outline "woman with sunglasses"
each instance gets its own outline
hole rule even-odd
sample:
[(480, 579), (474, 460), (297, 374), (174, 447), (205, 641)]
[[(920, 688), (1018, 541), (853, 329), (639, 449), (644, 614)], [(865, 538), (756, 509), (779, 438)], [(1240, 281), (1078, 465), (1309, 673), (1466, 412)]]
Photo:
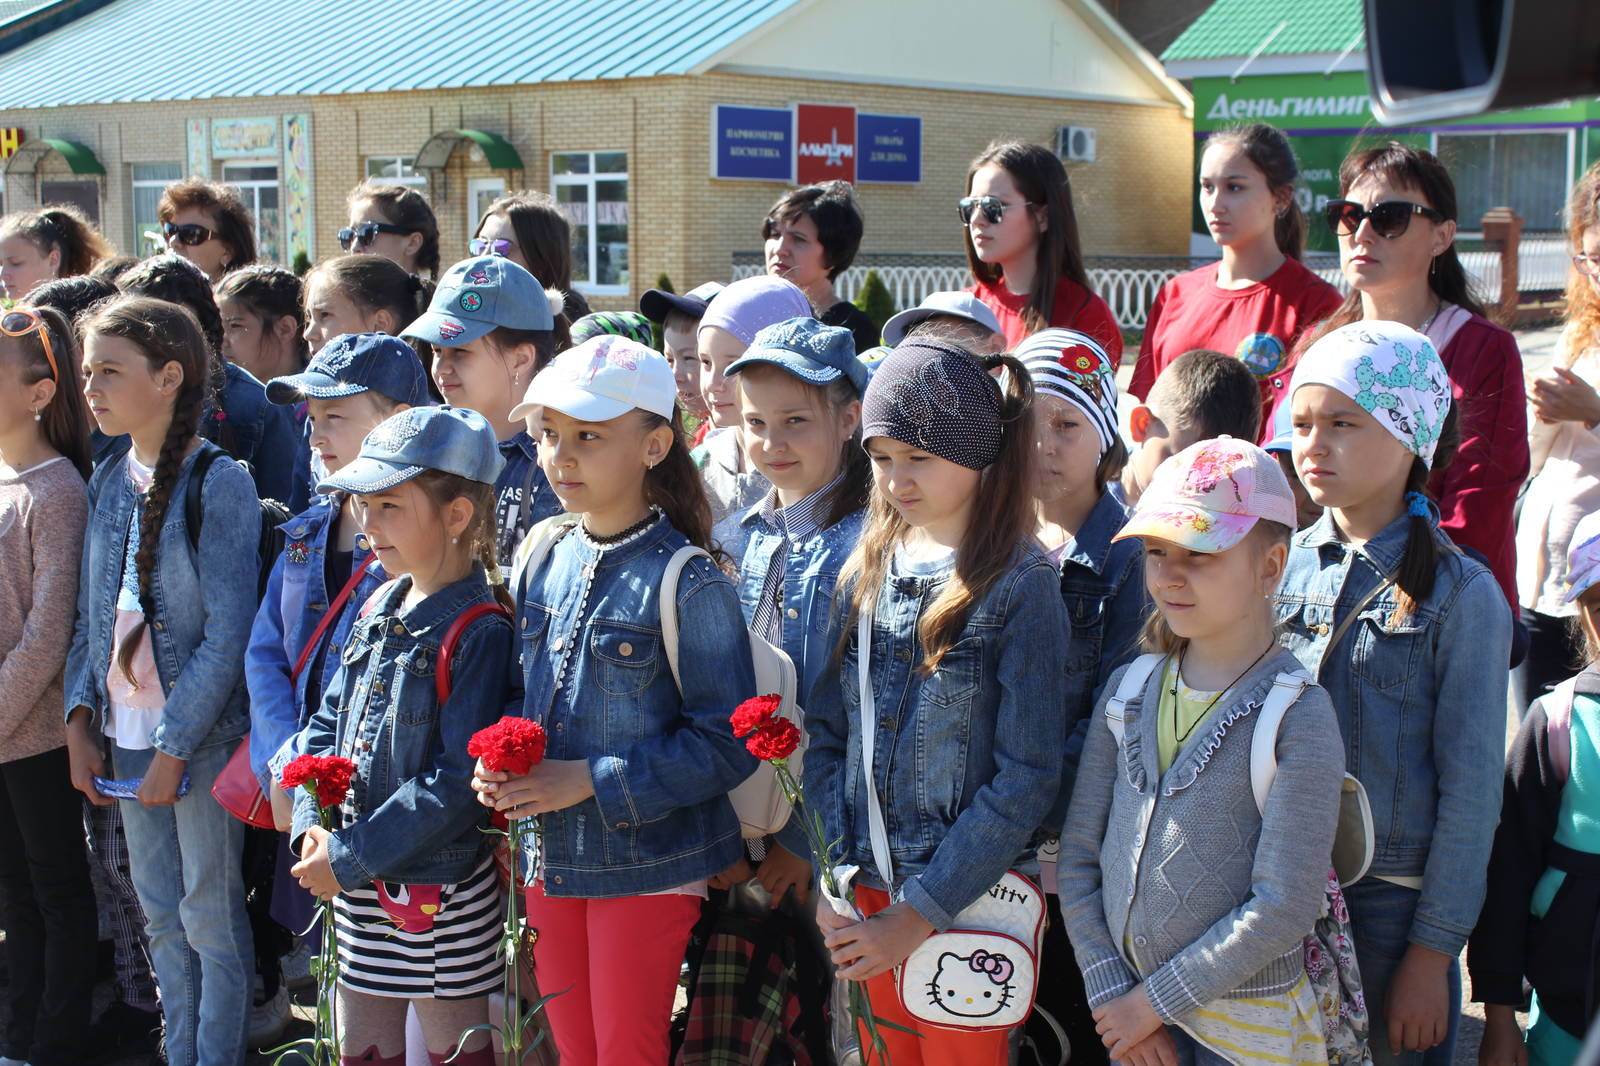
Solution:
[(1206, 139), (1199, 173), (1199, 204), (1210, 233), (1222, 250), (1220, 262), (1178, 275), (1163, 285), (1150, 309), (1129, 391), (1145, 399), (1160, 373), (1186, 351), (1207, 349), (1235, 355), (1255, 376), (1262, 398), (1259, 442), (1271, 439), (1274, 411), (1287, 392), (1293, 353), (1301, 335), (1338, 308), (1340, 293), (1300, 263), (1306, 223), (1294, 196), (1298, 167), (1287, 136), (1271, 125), (1255, 124), (1216, 131)]
[(38, 286), (54, 279), (86, 274), (102, 260), (115, 254), (115, 250), (76, 207), (58, 205), (35, 212), (18, 213), (0, 217), (0, 295), (11, 301), (23, 301)]
[(7, 576), (0, 584), (0, 902), (0, 921), (10, 954), (9, 1022), (0, 1032), (0, 1057), (41, 1066), (62, 1066), (86, 1059), (97, 931), (96, 906), (84, 845), (81, 800), (74, 789), (62, 723), (62, 677), (76, 609), (80, 557), (88, 516), (85, 480), (89, 476), (88, 416), (78, 372), (79, 356), (71, 328), (58, 312), (19, 306), (0, 314), (0, 572)]
[(571, 346), (570, 327), (572, 322), (590, 313), (591, 309), (582, 295), (574, 290), (570, 226), (550, 195), (538, 191), (524, 190), (509, 194), (493, 202), (479, 221), (469, 245), (471, 256), (494, 255), (505, 256), (524, 268), (545, 286), (565, 295), (565, 310), (555, 318), (555, 351), (561, 351)]
[(1534, 419), (1528, 430), (1535, 472), (1523, 497), (1516, 534), (1517, 583), (1523, 622), (1531, 639), (1527, 656), (1513, 673), (1513, 700), (1520, 713), (1572, 673), (1574, 664), (1583, 662), (1583, 637), (1570, 625), (1579, 615), (1577, 603), (1568, 601), (1567, 554), (1578, 520), (1600, 509), (1600, 383), (1600, 163), (1585, 173), (1572, 191), (1566, 214), (1574, 268), (1568, 280), (1565, 319), (1554, 365), (1541, 374), (1528, 376), (1527, 393)]
[(1044, 146), (1015, 142), (994, 142), (970, 164), (965, 196), (958, 201), (958, 212), (964, 227), (965, 251), (975, 284), (966, 289), (994, 311), (1000, 323), (1008, 351), (1025, 337), (1048, 327), (1071, 328), (1087, 334), (1101, 344), (1115, 365), (1120, 364), (1123, 344), (1121, 332), (1107, 303), (1092, 292), (1084, 264), (1069, 181), (1060, 160)]
[(167, 250), (193, 262), (216, 284), (226, 272), (254, 263), (257, 255), (252, 217), (235, 189), (219, 183), (192, 178), (167, 185), (158, 206), (158, 216)]
[(399, 185), (374, 183), (368, 180), (355, 187), (347, 198), (348, 223), (336, 236), (343, 252), (376, 254), (394, 261), (410, 275), (425, 272), (431, 277), (437, 277), (440, 265), (439, 232), (436, 217), (426, 198), (414, 189)]
[[(1452, 178), (1436, 157), (1425, 150), (1394, 143), (1350, 153), (1340, 168), (1340, 198), (1326, 204), (1325, 220), (1338, 239), (1342, 270), (1352, 292), (1306, 342), (1360, 319), (1397, 321), (1428, 335), (1449, 374), (1460, 421), (1460, 446), (1454, 461), (1433, 473), (1428, 489), (1440, 512), (1439, 526), (1457, 546), (1477, 553), (1492, 571), (1516, 617), (1518, 613), (1513, 514), (1516, 497), (1530, 469), (1522, 359), (1513, 334), (1486, 319), (1483, 306), (1474, 297), (1453, 243), (1457, 228), (1457, 200)], [(1514, 635), (1513, 658), (1520, 660), (1526, 637)]]

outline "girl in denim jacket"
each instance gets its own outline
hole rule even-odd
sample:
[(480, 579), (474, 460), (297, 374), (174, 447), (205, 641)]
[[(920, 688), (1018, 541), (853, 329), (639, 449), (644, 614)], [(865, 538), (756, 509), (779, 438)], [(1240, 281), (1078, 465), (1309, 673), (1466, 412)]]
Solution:
[(533, 382), (514, 416), (527, 417), (538, 435), (540, 462), (564, 507), (582, 518), (552, 521), (529, 536), (549, 549), (516, 580), (521, 659), (512, 711), (541, 722), (549, 738), (545, 759), (524, 777), (476, 769), (473, 783), (481, 802), (514, 818), (537, 816), (539, 829), (529, 853), (528, 921), (541, 932), (536, 949), (541, 985), (564, 991), (547, 1004), (562, 1062), (568, 1066), (658, 1066), (668, 1058), (668, 1024), (681, 961), (710, 876), (726, 870), (743, 853), (739, 825), (726, 793), (756, 770), (756, 762), (730, 730), (729, 714), (755, 691), (749, 640), (733, 584), (708, 558), (692, 558), (677, 580), (677, 677), (669, 666), (658, 602), (668, 561), (686, 544), (711, 549), (709, 507), (678, 427), (673, 372), (661, 354), (615, 335), (592, 339), (558, 356)]
[[(906, 340), (878, 366), (863, 403), (863, 434), (875, 482), (865, 530), (841, 577), (830, 643), (841, 652), (829, 658), (805, 702), (809, 746), (805, 764), (805, 792), (822, 813), (826, 839), (843, 839), (843, 862), (862, 867), (855, 898), (864, 920), (841, 918), (824, 902), (816, 913), (839, 978), (866, 982), (875, 1014), (918, 1034), (879, 1029), (895, 1066), (926, 1064), (1002, 1064), (1007, 1061), (1008, 1031), (966, 1032), (921, 1025), (899, 1006), (893, 971), (932, 932), (949, 928), (959, 914), (1024, 858), (1056, 795), (1069, 723), (1063, 693), (1068, 626), (1054, 567), (1033, 544), (1030, 470), (1034, 439), (1027, 374), (1011, 356), (978, 357), (945, 343)], [(882, 795), (894, 884), (887, 884), (875, 865), (866, 795), (869, 787)], [(858, 679), (867, 669), (876, 709), (873, 766), (864, 769)], [(856, 623), (864, 611), (871, 616), (872, 647), (858, 647)], [(985, 371), (1007, 368), (1004, 387)]]
[(65, 705), (74, 783), (95, 802), (103, 799), (95, 779), (110, 776), (100, 754), (104, 738), (112, 740), (111, 773), (138, 788), (120, 803), (136, 890), (147, 921), (152, 961), (166, 1020), (167, 1057), (172, 1066), (231, 1066), (243, 1060), (250, 1011), (252, 948), (240, 872), (244, 827), (211, 797), (210, 788), (248, 727), (242, 655), (256, 603), (260, 506), (249, 473), (225, 455), (212, 460), (200, 492), (205, 526), (191, 543), (183, 504), (196, 455), (206, 446), (196, 436), (206, 396), (208, 345), (192, 312), (148, 297), (121, 297), (96, 312), (85, 325), (85, 394), (98, 427), (109, 436), (129, 435), (131, 448), (101, 462), (89, 484), (90, 520), (83, 551), (77, 615), (67, 667)]
[[(736, 382), (745, 454), (773, 486), (759, 503), (724, 520), (716, 529), (717, 540), (740, 562), (739, 594), (746, 621), (769, 641), (784, 648), (795, 665), (798, 692), (803, 698), (833, 650), (827, 641), (834, 590), (840, 570), (860, 537), (871, 474), (857, 434), (868, 371), (856, 358), (850, 330), (797, 317), (759, 331), (744, 355), (727, 367), (726, 374)], [(796, 902), (804, 904), (811, 877), (810, 854), (796, 818), (758, 853), (751, 856), (755, 869), (742, 860), (712, 883), (723, 889), (755, 877), (776, 902), (792, 887)]]
[(506, 610), (488, 610), (465, 620), (448, 663), (453, 686), (443, 705), (436, 690), (444, 637), (464, 613), (496, 602), (492, 485), (503, 463), (489, 424), (474, 412), (448, 407), (416, 407), (390, 417), (367, 435), (356, 458), (317, 485), (318, 491), (358, 495), (365, 535), (384, 570), (403, 575), (378, 589), (362, 608), (319, 708), (296, 742), (302, 752), (352, 759), (357, 769), (330, 832), (321, 826), (314, 797), (301, 790), (294, 798), (292, 841), (301, 860), (290, 870), (310, 893), (333, 900), (339, 940), (339, 1009), (343, 1061), (401, 1066), (408, 1005), (415, 1008), (431, 1062), (492, 1066), (494, 1053), (482, 1031), (462, 1039), (464, 1029), (487, 1025), (487, 995), (502, 979), (496, 954), (500, 917), (497, 873), (483, 830), (487, 819), (468, 791), (473, 763), (466, 751), (471, 735), (499, 717), (513, 642)]
[(1339, 718), (1348, 770), (1363, 782), (1371, 800), (1376, 848), (1369, 875), (1345, 890), (1372, 1027), (1371, 1048), (1377, 1062), (1450, 1062), (1459, 1012), (1459, 956), (1479, 915), (1500, 800), (1511, 618), (1491, 572), (1458, 551), (1438, 529), (1438, 512), (1424, 493), (1432, 469), (1454, 451), (1451, 381), (1427, 337), (1397, 322), (1363, 321), (1339, 328), (1313, 343), (1298, 363), (1291, 394), (1294, 465), (1314, 502), (1328, 509), (1321, 519), (1294, 537), (1278, 610), (1282, 639), (1329, 693)]
[[(1163, 658), (1119, 670), (1088, 732), (1062, 840), (1060, 881), (1063, 911), (1103, 1045), (1118, 1062), (1320, 1066), (1328, 1061), (1322, 1018), (1306, 973), (1302, 947), (1325, 898), (1343, 763), (1328, 697), (1314, 685), (1298, 686), (1272, 740), (1278, 770), (1263, 805), (1254, 796), (1252, 762), (1264, 711), (1282, 673), (1299, 671), (1297, 662), (1275, 640), (1271, 597), (1283, 573), (1295, 512), (1292, 492), (1275, 459), (1249, 442), (1224, 437), (1191, 446), (1161, 465), (1119, 537), (1144, 539), (1144, 581), (1156, 608), (1147, 644)], [(1128, 670), (1138, 681), (1122, 692)]]
[[(1034, 469), (1036, 536), (1057, 570), (1072, 632), (1066, 653), (1068, 714), (1079, 722), (1064, 750), (1062, 781), (1046, 829), (1053, 837), (1059, 835), (1094, 700), (1113, 672), (1136, 656), (1148, 602), (1142, 578), (1142, 546), (1137, 538), (1113, 539), (1131, 511), (1106, 488), (1117, 480), (1129, 454), (1118, 433), (1117, 390), (1110, 358), (1096, 341), (1079, 331), (1053, 328), (1030, 335), (1014, 353), (1028, 371), (1035, 393), (1036, 460)], [(1079, 1066), (1090, 1060), (1105, 1061), (1076, 966), (1051, 967), (1041, 973), (1038, 1004), (1062, 1023)], [(1040, 874), (1051, 914), (1044, 941), (1046, 954), (1071, 958), (1055, 882), (1058, 841), (1052, 839), (1040, 847)]]

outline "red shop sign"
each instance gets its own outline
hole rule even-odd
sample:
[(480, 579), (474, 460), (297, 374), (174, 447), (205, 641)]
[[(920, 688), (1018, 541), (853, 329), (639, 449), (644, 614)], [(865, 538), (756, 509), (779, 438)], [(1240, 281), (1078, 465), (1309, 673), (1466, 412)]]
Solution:
[(796, 179), (798, 184), (805, 185), (836, 179), (854, 183), (856, 179), (856, 108), (848, 106), (805, 104), (797, 104), (797, 152)]

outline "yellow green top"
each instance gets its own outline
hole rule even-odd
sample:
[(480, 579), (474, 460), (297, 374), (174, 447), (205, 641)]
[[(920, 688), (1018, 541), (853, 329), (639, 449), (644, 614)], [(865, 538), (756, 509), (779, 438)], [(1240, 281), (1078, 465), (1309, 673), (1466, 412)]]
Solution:
[(1195, 690), (1181, 683), (1176, 659), (1169, 657), (1163, 676), (1157, 710), (1157, 733), (1159, 770), (1164, 774), (1170, 767), (1183, 745), (1216, 708), (1220, 692)]

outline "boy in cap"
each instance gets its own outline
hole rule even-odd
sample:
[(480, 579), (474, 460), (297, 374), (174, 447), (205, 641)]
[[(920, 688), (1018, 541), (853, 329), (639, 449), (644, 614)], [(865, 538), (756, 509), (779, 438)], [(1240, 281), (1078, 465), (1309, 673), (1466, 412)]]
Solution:
[(648, 319), (661, 327), (662, 351), (674, 371), (678, 400), (692, 447), (699, 445), (712, 427), (708, 419), (709, 413), (699, 387), (700, 372), (697, 331), (711, 299), (726, 286), (722, 283), (713, 281), (698, 285), (682, 295), (659, 289), (648, 290), (641, 296), (639, 310)]

